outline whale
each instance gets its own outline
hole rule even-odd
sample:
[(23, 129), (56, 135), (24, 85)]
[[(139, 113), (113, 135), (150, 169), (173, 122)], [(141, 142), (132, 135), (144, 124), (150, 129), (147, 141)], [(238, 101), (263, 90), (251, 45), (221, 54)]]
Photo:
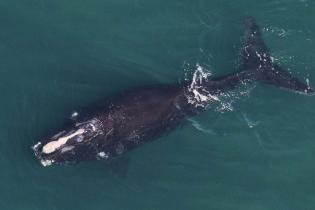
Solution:
[(208, 75), (202, 83), (193, 89), (190, 87), (191, 81), (179, 82), (175, 84), (158, 84), (141, 86), (124, 91), (112, 96), (107, 97), (101, 102), (88, 108), (86, 112), (76, 112), (72, 114), (72, 124), (62, 128), (53, 135), (40, 141), (32, 146), (35, 156), (43, 166), (72, 164), (92, 160), (102, 160), (107, 161), (121, 157), (126, 153), (158, 138), (174, 130), (186, 119), (202, 112), (211, 103), (209, 99), (218, 100), (219, 96), (235, 89), (243, 83), (260, 83), (267, 84), (307, 95), (313, 95), (314, 91), (307, 82), (301, 80), (275, 62), (263, 39), (261, 30), (253, 18), (247, 18), (244, 22), (245, 30), (244, 45), (241, 49), (242, 62), (237, 71), (221, 76)]

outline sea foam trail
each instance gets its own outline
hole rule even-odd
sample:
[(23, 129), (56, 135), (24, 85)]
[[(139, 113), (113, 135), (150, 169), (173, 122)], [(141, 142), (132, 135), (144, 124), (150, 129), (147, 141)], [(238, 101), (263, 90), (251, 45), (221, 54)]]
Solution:
[(210, 134), (212, 135), (216, 135), (217, 133), (211, 129), (207, 128), (206, 128), (200, 123), (196, 120), (191, 118), (188, 118), (188, 121), (190, 121), (193, 127), (198, 130), (204, 133)]
[(202, 66), (197, 63), (196, 68), (193, 74), (192, 80), (188, 88), (188, 91), (192, 94), (187, 95), (188, 101), (189, 103), (194, 105), (196, 107), (206, 107), (209, 102), (212, 101), (219, 101), (218, 97), (214, 95), (212, 95), (204, 88), (204, 84), (209, 78), (212, 74), (211, 72), (206, 70)]
[[(231, 91), (218, 94), (212, 94), (206, 90), (205, 85), (206, 82), (211, 79), (212, 72), (198, 63), (194, 67), (191, 81), (188, 87), (189, 94), (187, 96), (188, 102), (196, 107), (206, 108), (204, 109), (213, 108), (219, 112), (233, 111), (233, 107), (232, 104), (235, 100), (247, 95), (248, 95), (251, 89), (247, 87), (247, 84), (242, 84), (239, 86), (246, 86), (246, 88), (231, 90)], [(190, 80), (187, 72), (185, 77), (186, 81)]]

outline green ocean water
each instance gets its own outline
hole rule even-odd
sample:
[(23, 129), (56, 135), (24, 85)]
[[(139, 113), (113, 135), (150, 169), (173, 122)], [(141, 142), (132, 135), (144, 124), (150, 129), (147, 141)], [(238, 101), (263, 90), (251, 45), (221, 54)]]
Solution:
[(273, 87), (259, 84), (241, 99), (234, 101), (231, 111), (209, 109), (201, 114), (186, 121), (172, 133), (125, 155), (131, 159), (125, 179), (113, 174), (106, 164), (97, 161), (83, 163), (73, 166), (43, 168), (36, 159), (30, 147), (41, 139), (46, 133), (59, 128), (74, 110), (120, 91), (145, 84), (168, 83), (177, 83), (186, 79), (198, 64), (213, 75), (220, 75), (237, 70), (240, 63), (239, 57), (244, 29), (242, 22), (245, 16), (253, 16), (261, 26), (265, 40), (277, 62), (302, 79), (308, 79), (311, 85), (315, 86), (315, 2), (308, 0), (275, 0), (257, 1), (201, 0), (191, 1), (183, 0), (161, 1), (135, 0), (50, 1), (38, 0), (0, 0), (0, 88), (1, 92), (0, 119), (0, 210), (9, 210), (187, 210), (315, 210), (315, 113), (314, 108), (315, 98), (294, 93)]

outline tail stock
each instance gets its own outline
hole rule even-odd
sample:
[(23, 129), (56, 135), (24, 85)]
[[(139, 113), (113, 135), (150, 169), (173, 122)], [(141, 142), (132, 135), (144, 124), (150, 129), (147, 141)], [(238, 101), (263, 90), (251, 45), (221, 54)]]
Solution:
[(250, 78), (264, 83), (273, 85), (284, 88), (303, 93), (309, 94), (314, 92), (309, 85), (301, 81), (297, 78), (292, 75), (289, 71), (283, 69), (278, 65), (274, 63), (269, 51), (262, 37), (260, 28), (255, 22), (253, 18), (248, 18), (245, 22), (246, 29), (245, 46), (242, 51), (242, 55), (244, 59), (243, 66), (243, 71), (239, 73), (243, 75), (247, 75), (246, 78)]

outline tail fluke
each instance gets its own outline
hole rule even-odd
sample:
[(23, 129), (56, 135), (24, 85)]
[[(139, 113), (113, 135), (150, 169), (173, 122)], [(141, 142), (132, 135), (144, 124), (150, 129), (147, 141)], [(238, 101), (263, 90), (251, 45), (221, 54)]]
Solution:
[(246, 29), (245, 46), (242, 51), (242, 55), (244, 59), (243, 67), (245, 72), (247, 71), (251, 71), (251, 75), (254, 75), (254, 79), (261, 82), (296, 91), (306, 93), (312, 93), (314, 92), (309, 85), (301, 81), (295, 77), (289, 72), (283, 69), (278, 65), (273, 63), (273, 61), (269, 51), (262, 37), (260, 28), (255, 22), (253, 18), (248, 18), (245, 22)]

